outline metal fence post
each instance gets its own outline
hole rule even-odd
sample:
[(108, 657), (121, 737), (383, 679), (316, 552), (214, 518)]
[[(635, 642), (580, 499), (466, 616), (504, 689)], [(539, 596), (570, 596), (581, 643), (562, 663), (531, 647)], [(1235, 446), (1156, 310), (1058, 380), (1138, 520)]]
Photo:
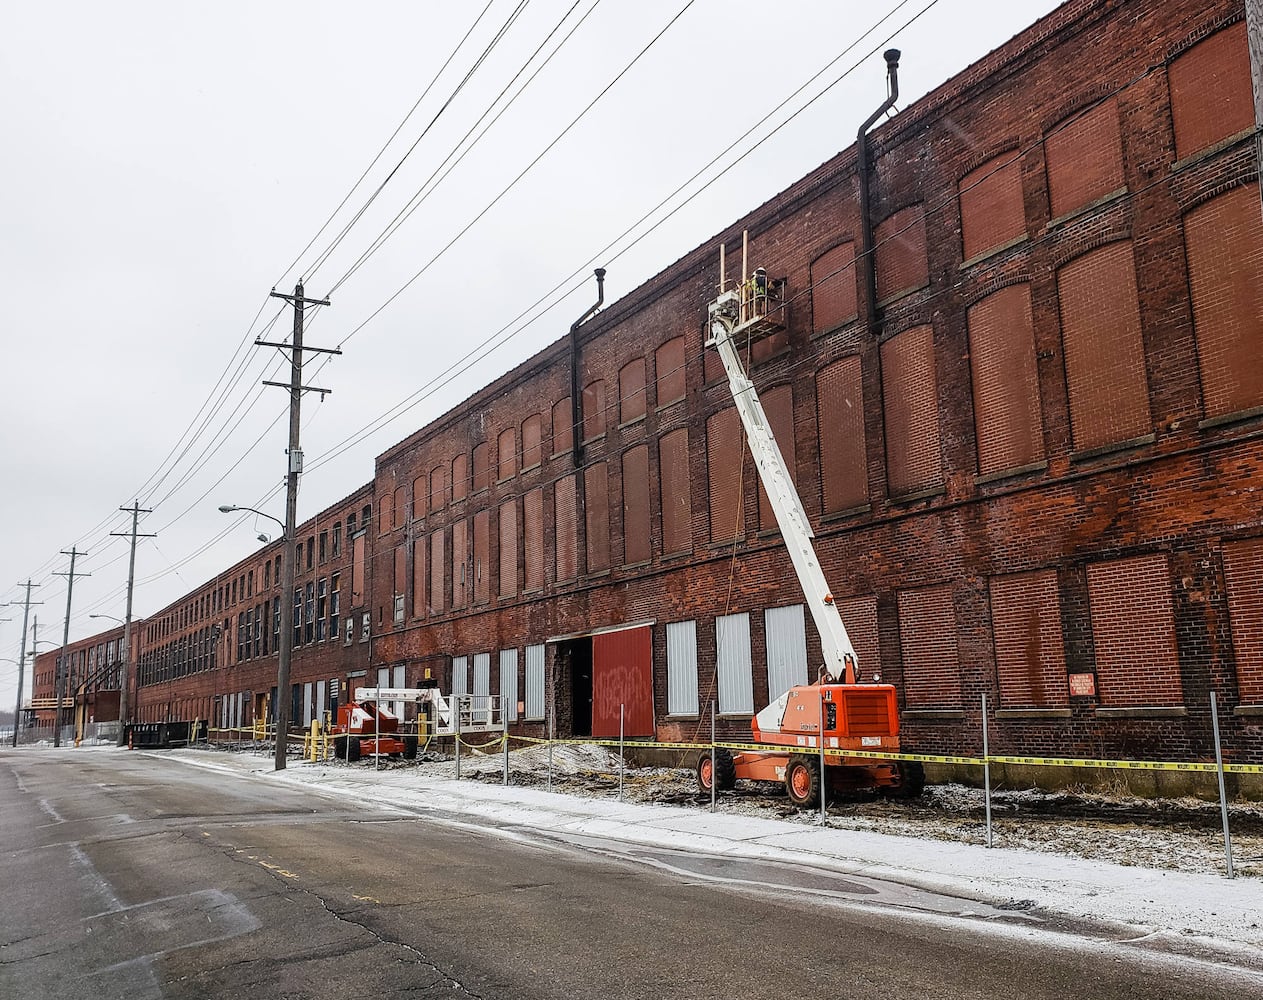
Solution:
[(820, 802), (820, 822), (822, 826), (827, 825), (826, 804), (826, 785), (824, 736), (825, 724), (825, 704), (824, 691), (820, 689), (818, 741), (819, 745), (819, 786), (818, 791)]
[(984, 784), (986, 827), (986, 847), (991, 849), (992, 845), (991, 781), (990, 776), (989, 749), (989, 736), (987, 706), (987, 697), (984, 692), (981, 696), (984, 770)]
[(455, 776), (458, 781), (461, 776), (461, 722), (459, 700), (462, 696), (458, 695), (453, 697), (453, 703), (455, 707)]
[(1224, 840), (1227, 876), (1231, 878), (1235, 876), (1229, 821), (1229, 815), (1226, 794), (1224, 772), (1217, 708), (1217, 691), (1210, 692), (1210, 701), (1217, 770), (1218, 786), (1221, 810)]
[(509, 781), (509, 736), (507, 730), (507, 724), (502, 738), (503, 746), (503, 785), (507, 788)]
[(717, 780), (716, 757), (716, 731), (715, 702), (711, 702), (711, 708), (711, 812), (717, 811)]
[(620, 705), (619, 757), (618, 768), (619, 785), (618, 786), (618, 795), (619, 801), (623, 801), (624, 767), (624, 731), (625, 705)]
[(380, 750), (380, 700), (376, 700), (374, 704), (375, 728), (375, 751), (374, 755), (375, 763), (375, 771), (380, 771), (380, 761), (381, 757)]

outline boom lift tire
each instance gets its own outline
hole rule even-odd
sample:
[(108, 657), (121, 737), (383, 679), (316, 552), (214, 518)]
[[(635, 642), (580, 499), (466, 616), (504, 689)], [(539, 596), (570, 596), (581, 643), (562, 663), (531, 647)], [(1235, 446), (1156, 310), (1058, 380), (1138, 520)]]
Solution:
[(358, 762), (361, 758), (361, 743), (358, 737), (349, 736), (347, 746), (347, 758), (348, 762), (353, 763)]
[(404, 759), (413, 760), (417, 757), (419, 745), (418, 737), (414, 736), (405, 736), (403, 741), (404, 743), (404, 749), (402, 755)]
[(711, 772), (712, 759), (710, 752), (704, 752), (700, 755), (697, 766), (698, 789), (704, 793), (710, 793), (712, 777), (716, 777), (718, 790), (729, 791), (735, 787), (736, 780), (736, 768), (731, 752), (722, 748), (716, 748), (714, 758), (714, 776)]
[(348, 737), (344, 735), (340, 736), (335, 736), (333, 740), (334, 756), (337, 759), (347, 760), (348, 748)]
[(822, 786), (819, 762), (816, 757), (802, 754), (791, 754), (785, 768), (785, 786), (789, 797), (795, 806), (802, 808), (811, 808), (818, 804)]
[(925, 783), (925, 772), (922, 763), (918, 761), (908, 761), (899, 763), (900, 780), (898, 784), (890, 786), (884, 790), (886, 795), (891, 798), (906, 799), (918, 798), (922, 794)]

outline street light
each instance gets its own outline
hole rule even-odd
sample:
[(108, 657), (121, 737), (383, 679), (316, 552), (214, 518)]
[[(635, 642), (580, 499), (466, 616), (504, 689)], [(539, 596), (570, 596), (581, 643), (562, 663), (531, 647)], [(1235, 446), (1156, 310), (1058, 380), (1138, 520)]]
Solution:
[(126, 623), (123, 620), (114, 616), (106, 614), (89, 614), (89, 619), (100, 619), (102, 618), (114, 621), (121, 625)]
[[(245, 511), (270, 519), (281, 527), (282, 571), (280, 606), (280, 643), (278, 651), (278, 670), (277, 693), (275, 701), (276, 741), (274, 760), (274, 770), (281, 770), (286, 768), (286, 744), (289, 721), (290, 691), (290, 672), (293, 643), (293, 610), (292, 595), (296, 568), (291, 538), (294, 532), (276, 517), (254, 508), (234, 505), (220, 505), (219, 511), (226, 514)], [(293, 505), (287, 501), (287, 518), (293, 522)]]

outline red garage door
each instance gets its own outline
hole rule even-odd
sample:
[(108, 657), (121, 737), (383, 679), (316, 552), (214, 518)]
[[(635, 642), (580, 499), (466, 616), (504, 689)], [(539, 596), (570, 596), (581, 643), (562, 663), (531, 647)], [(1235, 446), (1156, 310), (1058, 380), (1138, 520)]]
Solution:
[(618, 738), (620, 722), (620, 706), (624, 711), (624, 735), (628, 737), (654, 736), (651, 627), (646, 626), (595, 635), (593, 639), (593, 673), (592, 736), (599, 738)]

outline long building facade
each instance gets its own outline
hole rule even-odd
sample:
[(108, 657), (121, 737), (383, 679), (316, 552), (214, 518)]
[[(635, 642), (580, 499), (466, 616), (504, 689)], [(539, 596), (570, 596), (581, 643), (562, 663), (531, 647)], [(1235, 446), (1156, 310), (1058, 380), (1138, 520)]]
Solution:
[[(778, 293), (777, 332), (748, 349), (747, 364), (813, 527), (822, 564), (865, 673), (898, 685), (904, 746), (930, 754), (978, 752), (985, 695), (996, 753), (1204, 760), (1211, 752), (1210, 698), (1215, 693), (1229, 759), (1263, 762), (1263, 300), (1263, 234), (1248, 53), (1242, 0), (1073, 0), (871, 132), (864, 155), (853, 145), (552, 345), (376, 458), (374, 481), (303, 527), (293, 718), (311, 718), (359, 676), (405, 684), (428, 675), (450, 690), (500, 694), (519, 732), (689, 740), (709, 733), (712, 703), (721, 735), (746, 735), (751, 715), (788, 686), (813, 676), (821, 652), (774, 518), (760, 487), (718, 358), (705, 346), (707, 305), (720, 292), (720, 245), (733, 288), (747, 233), (749, 267), (763, 267)], [(205, 712), (221, 720), (253, 718), (275, 679), (275, 546), (145, 622), (136, 718)]]

